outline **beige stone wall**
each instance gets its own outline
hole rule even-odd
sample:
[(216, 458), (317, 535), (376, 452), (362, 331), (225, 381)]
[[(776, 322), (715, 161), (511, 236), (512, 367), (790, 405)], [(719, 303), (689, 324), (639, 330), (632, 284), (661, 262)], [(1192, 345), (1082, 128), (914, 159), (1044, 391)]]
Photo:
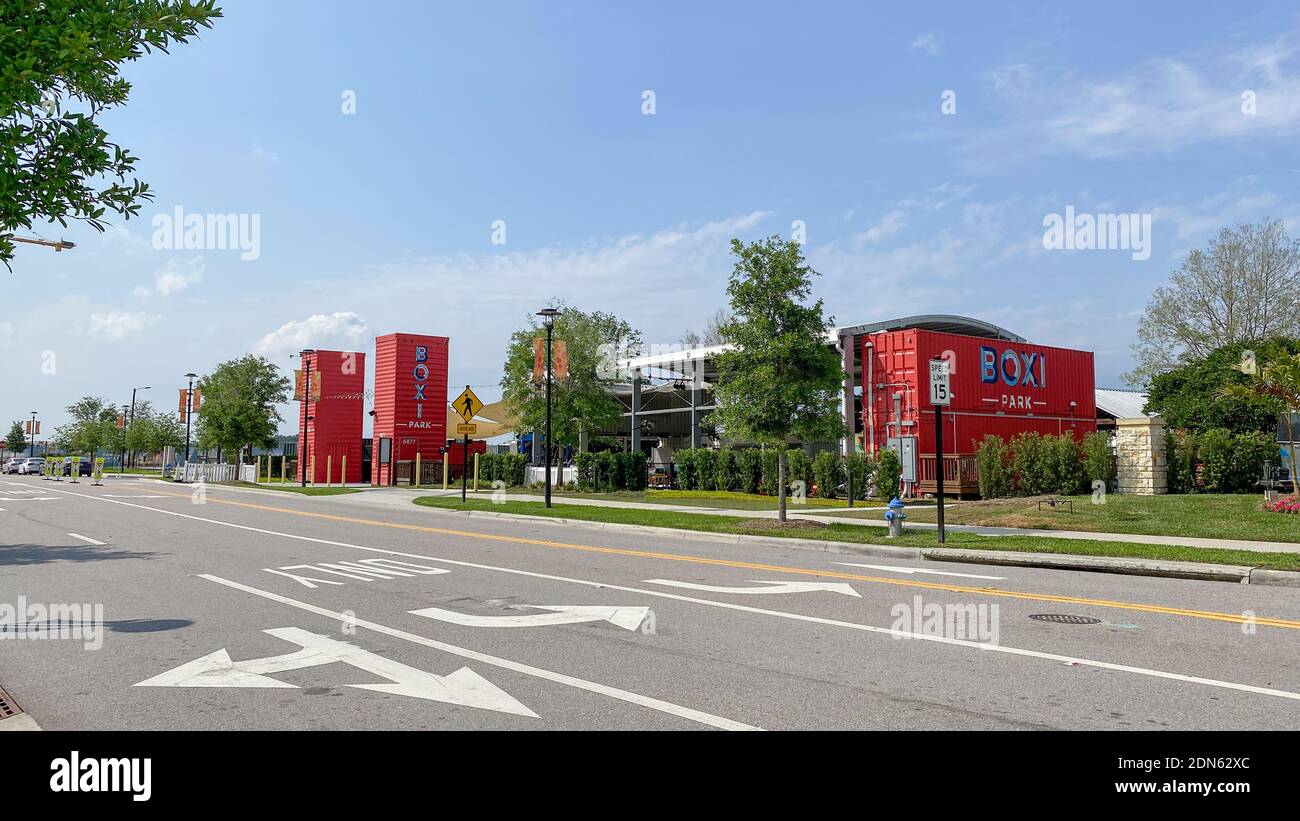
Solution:
[(1116, 419), (1117, 484), (1118, 492), (1145, 495), (1163, 494), (1168, 492), (1167, 461), (1164, 423), (1160, 417)]

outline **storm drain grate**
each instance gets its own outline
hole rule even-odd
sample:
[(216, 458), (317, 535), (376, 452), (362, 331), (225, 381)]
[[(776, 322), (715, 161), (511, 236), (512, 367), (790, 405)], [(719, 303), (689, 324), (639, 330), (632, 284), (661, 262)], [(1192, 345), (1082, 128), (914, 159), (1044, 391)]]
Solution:
[(1098, 624), (1102, 621), (1096, 618), (1090, 617), (1067, 614), (1034, 614), (1029, 616), (1030, 619), (1045, 622), (1061, 624), (1086, 625)]
[(22, 712), (21, 708), (17, 704), (7, 692), (0, 688), (0, 720), (14, 716)]

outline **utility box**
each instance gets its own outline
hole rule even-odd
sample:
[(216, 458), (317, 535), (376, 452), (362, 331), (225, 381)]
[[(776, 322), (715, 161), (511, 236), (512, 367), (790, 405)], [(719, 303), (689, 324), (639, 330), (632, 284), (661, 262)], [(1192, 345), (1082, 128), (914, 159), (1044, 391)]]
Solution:
[[(309, 483), (339, 482), (360, 483), (362, 473), (362, 438), (364, 414), (365, 353), (320, 350), (303, 356), (305, 366), (309, 366), (312, 386), (310, 402), (300, 402), (298, 449), (300, 456), (297, 477), (300, 481), (305, 468)], [(344, 455), (347, 461), (347, 477), (343, 476)], [(304, 439), (304, 416), (306, 421)]]

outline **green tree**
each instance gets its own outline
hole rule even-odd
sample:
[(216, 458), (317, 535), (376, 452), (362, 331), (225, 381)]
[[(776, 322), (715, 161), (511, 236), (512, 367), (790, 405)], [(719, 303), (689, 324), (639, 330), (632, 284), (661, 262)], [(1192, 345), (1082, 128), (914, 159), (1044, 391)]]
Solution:
[(116, 426), (118, 409), (106, 400), (98, 397), (86, 396), (64, 409), (70, 418), (70, 422), (56, 428), (51, 441), (61, 449), (94, 458), (100, 448), (112, 446), (118, 433)]
[(212, 373), (203, 377), (198, 384), (202, 394), (202, 405), (198, 414), (198, 445), (202, 449), (221, 448), (227, 455), (234, 454), (236, 463), (243, 462), (244, 448), (273, 447), (279, 423), (283, 420), (276, 406), (288, 400), (291, 383), (268, 358), (247, 354), (242, 358), (221, 363)]
[(1266, 219), (1254, 225), (1242, 224), (1222, 229), (1204, 250), (1193, 250), (1172, 277), (1168, 286), (1157, 289), (1137, 326), (1138, 341), (1132, 346), (1138, 367), (1124, 378), (1132, 384), (1146, 385), (1157, 374), (1177, 365), (1195, 362), (1226, 345), (1275, 336), (1300, 336), (1300, 240), (1291, 240), (1281, 219)]
[(787, 454), (784, 445), (792, 436), (807, 441), (822, 441), (842, 436), (843, 424), (838, 412), (844, 375), (839, 357), (826, 344), (826, 334), (831, 326), (820, 299), (810, 303), (813, 276), (818, 275), (804, 261), (799, 244), (773, 236), (747, 245), (733, 238), (731, 251), (737, 259), (727, 287), (732, 318), (720, 331), (735, 348), (716, 357), (720, 380), (715, 390), (717, 408), (712, 418), (728, 435), (778, 447), (778, 520), (787, 521)]
[[(555, 445), (577, 445), (581, 430), (596, 433), (615, 430), (622, 420), (623, 407), (611, 394), (609, 387), (617, 381), (617, 374), (609, 372), (604, 359), (609, 350), (640, 352), (642, 335), (616, 316), (598, 311), (587, 313), (571, 306), (559, 305), (560, 314), (554, 319), (553, 340), (565, 342), (568, 356), (568, 377), (554, 380), (552, 387), (552, 434)], [(533, 382), (533, 340), (546, 337), (545, 327), (533, 319), (529, 326), (514, 333), (509, 342), (501, 382), (507, 411), (516, 421), (518, 431), (544, 431), (546, 416), (545, 382)]]
[(27, 446), (27, 441), (22, 422), (14, 421), (5, 439), (7, 449), (17, 455), (24, 451)]
[[(1253, 373), (1244, 374), (1250, 379), (1247, 384), (1232, 383), (1221, 387), (1221, 395), (1225, 398), (1249, 397), (1262, 401), (1271, 412), (1274, 419), (1280, 416), (1287, 432), (1288, 443), (1296, 442), (1293, 414), (1300, 413), (1300, 354), (1278, 347), (1266, 350), (1262, 361), (1257, 357)], [(1300, 479), (1297, 475), (1297, 460), (1294, 444), (1289, 444), (1290, 470), (1293, 492), (1300, 496)]]
[(1277, 403), (1252, 390), (1242, 391), (1224, 390), (1230, 386), (1252, 386), (1251, 361), (1255, 362), (1255, 371), (1267, 357), (1300, 353), (1300, 340), (1289, 338), (1276, 338), (1269, 340), (1239, 342), (1216, 349), (1205, 357), (1157, 375), (1151, 380), (1146, 411), (1161, 414), (1169, 428), (1203, 432), (1218, 427), (1237, 433), (1276, 430)]
[(178, 450), (184, 448), (186, 432), (184, 424), (179, 420), (178, 416), (168, 413), (158, 413), (149, 418), (142, 450), (148, 453), (160, 453), (167, 448)]
[(8, 0), (0, 4), (0, 152), (0, 260), (8, 266), (14, 252), (13, 231), (32, 228), (34, 222), (79, 220), (104, 231), (103, 217), (111, 210), (128, 218), (137, 215), (143, 201), (153, 198), (146, 184), (133, 177), (137, 158), (110, 139), (97, 120), (106, 111), (126, 103), (131, 84), (121, 76), (122, 65), (177, 42), (183, 43), (222, 14), (212, 0), (150, 0), (141, 3), (118, 0)]
[(153, 423), (154, 411), (151, 403), (147, 400), (138, 400), (132, 413), (128, 413), (129, 421), (125, 430), (125, 444), (127, 449), (133, 452), (148, 451), (147, 444), (150, 434), (149, 429)]

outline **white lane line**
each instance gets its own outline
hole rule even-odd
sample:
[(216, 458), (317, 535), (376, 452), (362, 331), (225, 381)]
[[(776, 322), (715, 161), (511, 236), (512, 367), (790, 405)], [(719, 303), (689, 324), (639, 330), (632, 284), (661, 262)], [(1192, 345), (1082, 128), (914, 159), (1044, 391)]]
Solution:
[(163, 499), (169, 497), (162, 495), (136, 495), (102, 494), (104, 497), (122, 499)]
[(871, 564), (840, 562), (833, 562), (838, 565), (872, 569), (907, 574), (921, 573), (935, 575), (969, 578), (989, 580), (1005, 580), (1006, 577), (934, 570), (918, 568)]
[(76, 533), (70, 533), (65, 534), (67, 535), (83, 541), (92, 545), (103, 546), (107, 543)]
[(328, 540), (296, 534), (259, 528), (116, 500), (104, 500), (100, 497), (64, 491), (55, 491), (64, 493), (236, 529), (303, 541), (518, 575), (577, 584), (597, 589), (616, 590), (732, 610), (838, 627), (908, 639), (931, 642), (1092, 667), (1300, 701), (1300, 693), (1219, 680), (1024, 649), (935, 636), (919, 635), (903, 631), (863, 624), (693, 597), (656, 590), (638, 588), (476, 563)]
[(848, 583), (812, 582), (791, 582), (751, 580), (752, 584), (764, 585), (760, 587), (743, 587), (712, 585), (665, 579), (649, 579), (646, 583), (656, 584), (700, 591), (733, 594), (783, 594), (805, 592), (834, 592), (858, 598), (862, 598)]
[(632, 692), (539, 668), (431, 639), (339, 612), (333, 611), (209, 574), (199, 574), (198, 577), (241, 591), (338, 621), (353, 624), (389, 636), (425, 646), (475, 661), (617, 699), (716, 728), (731, 730), (757, 730), (757, 727)]
[(564, 625), (605, 621), (630, 631), (636, 631), (651, 612), (647, 607), (570, 605), (528, 605), (533, 608), (551, 611), (547, 613), (498, 616), (484, 616), (432, 607), (408, 611), (414, 615), (465, 626), (485, 628), (525, 628), (543, 626)]

